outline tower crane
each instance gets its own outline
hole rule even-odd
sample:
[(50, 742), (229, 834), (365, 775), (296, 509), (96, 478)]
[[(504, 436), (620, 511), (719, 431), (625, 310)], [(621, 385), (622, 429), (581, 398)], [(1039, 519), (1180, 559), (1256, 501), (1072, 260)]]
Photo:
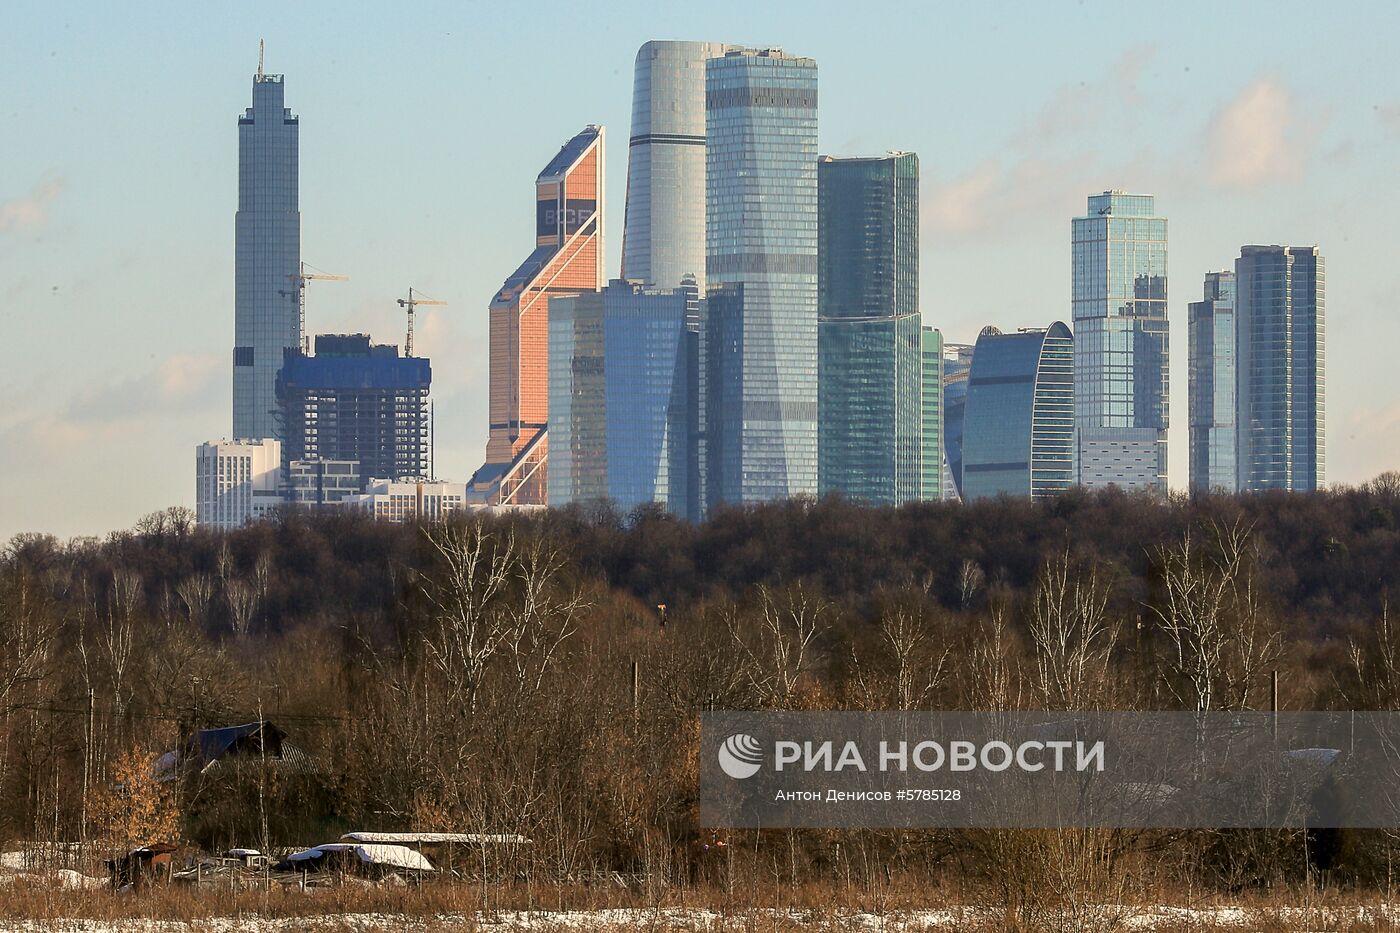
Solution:
[(397, 299), (398, 305), (407, 311), (407, 332), (405, 344), (405, 357), (413, 357), (414, 312), (416, 307), (420, 305), (431, 305), (444, 306), (449, 303), (444, 300), (433, 299), (416, 294), (414, 289), (410, 287), (408, 297)]
[(294, 285), (294, 291), (278, 291), (282, 296), (295, 296), (298, 304), (299, 320), (299, 339), (304, 351), (309, 353), (310, 346), (306, 331), (306, 287), (308, 282), (314, 280), (339, 281), (348, 281), (348, 276), (323, 272), (303, 261), (300, 264), (300, 271), (289, 276)]

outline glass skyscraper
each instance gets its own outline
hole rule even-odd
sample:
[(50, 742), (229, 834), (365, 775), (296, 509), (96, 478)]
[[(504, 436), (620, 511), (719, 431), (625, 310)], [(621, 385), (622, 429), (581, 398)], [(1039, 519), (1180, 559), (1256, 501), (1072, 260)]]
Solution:
[(1089, 197), (1087, 215), (1072, 220), (1072, 304), (1074, 333), (1079, 482), (1092, 489), (1114, 484), (1126, 489), (1167, 489), (1168, 365), (1167, 219), (1157, 216), (1153, 196), (1110, 191)]
[(963, 429), (967, 392), (967, 380), (974, 356), (975, 346), (963, 344), (943, 344), (943, 456), (946, 471), (944, 492), (947, 498), (960, 498), (962, 494), (962, 449)]
[(1189, 303), (1189, 465), (1190, 487), (1193, 492), (1223, 491), (1232, 493), (1236, 488), (1236, 429), (1235, 274), (1230, 271), (1208, 273), (1205, 280), (1203, 301)]
[(1237, 406), (1238, 445), (1237, 472), (1239, 490), (1280, 489), (1302, 491), (1321, 489), (1325, 483), (1325, 265), (1318, 247), (1244, 246), (1236, 262)]
[(699, 518), (695, 442), (697, 416), (698, 290), (692, 279), (678, 290), (649, 290), (635, 283), (613, 281), (605, 290), (552, 300), (549, 327), (550, 464), (549, 505), (609, 498), (625, 511), (655, 501), (680, 517)]
[(494, 505), (543, 505), (547, 500), (548, 420), (548, 327), (550, 302), (556, 297), (602, 288), (604, 193), (604, 127), (592, 124), (568, 140), (537, 176), (533, 201), (536, 232), (533, 250), (492, 299), (489, 312), (489, 432), (484, 463), (467, 484), (472, 500)]
[(922, 498), (922, 340), (920, 332), (918, 222), (918, 156), (912, 153), (893, 153), (881, 157), (836, 159), (826, 155), (818, 161), (818, 309), (819, 313), (818, 398), (819, 490), (840, 492), (853, 499), (876, 505), (897, 505)]
[(707, 504), (756, 502), (817, 492), (817, 62), (771, 50), (734, 50), (706, 62), (706, 176), (707, 282), (711, 298), (706, 336), (706, 382)]
[(678, 288), (686, 275), (694, 276), (703, 294), (705, 286), (706, 60), (724, 54), (727, 45), (694, 41), (649, 41), (642, 46), (636, 57), (622, 257), (622, 278), (661, 288)]
[(943, 406), (944, 352), (941, 331), (929, 326), (923, 326), (921, 333), (921, 395), (920, 500), (931, 501), (943, 499), (947, 494), (945, 487), (945, 462), (943, 446), (944, 413)]
[(1001, 495), (1040, 498), (1065, 490), (1074, 484), (1074, 340), (1067, 325), (1057, 321), (1047, 329), (1023, 329), (1011, 335), (986, 327), (979, 338), (969, 375), (962, 445), (962, 497), (966, 502)]
[(283, 438), (277, 423), (276, 377), (286, 350), (301, 347), (298, 295), (294, 279), (300, 273), (300, 219), (298, 201), (298, 119), (284, 105), (283, 75), (264, 74), (260, 68), (253, 81), (253, 104), (239, 119), (239, 185), (235, 229), (235, 298), (233, 368), (233, 433), (236, 438)]

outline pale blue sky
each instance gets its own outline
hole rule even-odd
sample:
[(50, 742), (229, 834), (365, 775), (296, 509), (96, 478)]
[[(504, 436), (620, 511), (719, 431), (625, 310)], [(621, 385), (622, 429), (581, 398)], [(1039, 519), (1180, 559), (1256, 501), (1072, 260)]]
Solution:
[(148, 4), (137, 13), (110, 5), (7, 0), (0, 35), (6, 90), (0, 116), (0, 541), (19, 530), (99, 535), (167, 505), (193, 505), (194, 445), (229, 432), (238, 114), (249, 105), (259, 37), (267, 40), (267, 71), (286, 74), (288, 103), (300, 117), (303, 258), (352, 281), (312, 284), (308, 320), (313, 332), (360, 330), (400, 343), (403, 319), (393, 302), (411, 284), (452, 304), (425, 312), (418, 342), (434, 364), (439, 474), (462, 481), (480, 464), (486, 435), (486, 302), (532, 246), (532, 179), (561, 143), (588, 122), (608, 126), (608, 271), (618, 269), (634, 53), (647, 38), (690, 38), (782, 47), (819, 60), (821, 150), (839, 155), (914, 149), (923, 167), (922, 309), (949, 341), (971, 341), (984, 323), (1009, 328), (1069, 319), (1069, 224), (1089, 193), (1112, 187), (1154, 193), (1171, 226), (1172, 485), (1186, 484), (1186, 303), (1198, 299), (1205, 271), (1230, 267), (1243, 242), (1320, 244), (1327, 259), (1329, 480), (1352, 483), (1400, 466), (1399, 265), (1400, 66), (1392, 48), (1400, 11), (1393, 3), (1356, 3), (1339, 10), (1312, 3), (959, 3), (428, 3), (407, 5), (339, 3)]

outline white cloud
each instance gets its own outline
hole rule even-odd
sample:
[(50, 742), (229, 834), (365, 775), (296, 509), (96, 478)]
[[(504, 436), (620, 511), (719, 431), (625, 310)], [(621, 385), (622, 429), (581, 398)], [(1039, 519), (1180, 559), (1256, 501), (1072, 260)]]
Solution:
[(1263, 77), (1246, 87), (1240, 94), (1216, 111), (1207, 128), (1207, 144), (1210, 155), (1209, 170), (1212, 181), (1224, 187), (1252, 188), (1269, 181), (1299, 177), (1307, 160), (1309, 146), (1302, 140), (1295, 100), (1287, 88), (1272, 77)]
[(47, 224), (51, 207), (65, 187), (65, 181), (57, 176), (40, 180), (26, 195), (0, 202), (0, 234), (41, 228)]

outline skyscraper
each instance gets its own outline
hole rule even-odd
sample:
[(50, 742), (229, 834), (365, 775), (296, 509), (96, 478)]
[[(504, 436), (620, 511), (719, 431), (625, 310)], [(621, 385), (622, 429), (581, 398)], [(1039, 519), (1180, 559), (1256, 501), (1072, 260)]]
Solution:
[(927, 501), (942, 500), (948, 493), (944, 486), (945, 460), (943, 446), (944, 418), (943, 386), (944, 372), (944, 351), (941, 331), (925, 324), (921, 332), (921, 433), (920, 456), (920, 499)]
[(430, 361), (420, 357), (400, 357), (396, 345), (372, 345), (369, 335), (317, 335), (313, 357), (299, 350), (288, 350), (276, 384), (284, 440), (282, 451), (284, 478), (290, 480), (292, 462), (314, 460), (357, 461), (361, 487), (371, 479), (416, 479), (428, 477), (430, 444), (427, 402), (431, 378)]
[(962, 444), (968, 377), (974, 356), (975, 345), (955, 344), (943, 344), (943, 442), (944, 464), (947, 470), (945, 481), (945, 496), (954, 499), (962, 496)]
[(679, 288), (685, 275), (694, 275), (703, 295), (705, 287), (706, 60), (724, 54), (727, 47), (719, 43), (688, 41), (648, 41), (639, 50), (636, 59), (622, 257), (622, 278), (661, 288)]
[(1047, 329), (1023, 329), (1013, 334), (1002, 334), (994, 328), (985, 328), (979, 338), (969, 376), (962, 445), (962, 496), (966, 502), (1002, 494), (1040, 498), (1065, 490), (1074, 483), (1074, 340), (1067, 325), (1057, 321)]
[(883, 157), (838, 159), (825, 155), (818, 161), (818, 414), (819, 492), (839, 491), (850, 498), (876, 505), (896, 505), (921, 498), (922, 380), (918, 263), (918, 157), (912, 153), (892, 153)]
[(1204, 288), (1204, 301), (1189, 303), (1189, 405), (1190, 487), (1193, 492), (1223, 491), (1232, 493), (1236, 488), (1236, 383), (1235, 274), (1229, 271), (1207, 273)]
[(553, 299), (550, 314), (550, 476), (548, 498), (550, 506), (608, 498), (625, 512), (645, 503), (657, 502), (681, 517), (698, 518), (696, 452), (698, 320), (698, 290), (692, 278), (679, 290), (653, 290), (636, 283), (613, 281), (604, 290)]
[(535, 200), (536, 238), (533, 251), (497, 293), (490, 306), (489, 389), (490, 430), (485, 463), (467, 484), (473, 498), (491, 504), (545, 504), (547, 496), (548, 344), (548, 305), (552, 297), (602, 288), (604, 189), (604, 135), (602, 126), (590, 125), (567, 142), (537, 177)]
[(1089, 197), (1087, 215), (1072, 220), (1072, 300), (1074, 333), (1079, 482), (1092, 489), (1114, 484), (1127, 489), (1167, 489), (1168, 366), (1167, 269), (1167, 219), (1156, 215), (1154, 197), (1110, 191)]
[(1325, 265), (1318, 247), (1244, 246), (1236, 263), (1236, 283), (1238, 487), (1242, 490), (1282, 489), (1307, 492), (1325, 485)]
[(707, 61), (706, 229), (709, 306), (705, 340), (706, 382), (707, 505), (755, 502), (817, 492), (817, 67), (815, 61), (770, 50), (733, 50)]
[(239, 183), (235, 238), (235, 344), (233, 354), (233, 435), (238, 438), (277, 438), (275, 382), (286, 349), (300, 346), (301, 337), (294, 277), (300, 272), (300, 219), (298, 201), (298, 119), (284, 105), (284, 76), (262, 73), (261, 64), (253, 82), (253, 104), (239, 119)]

